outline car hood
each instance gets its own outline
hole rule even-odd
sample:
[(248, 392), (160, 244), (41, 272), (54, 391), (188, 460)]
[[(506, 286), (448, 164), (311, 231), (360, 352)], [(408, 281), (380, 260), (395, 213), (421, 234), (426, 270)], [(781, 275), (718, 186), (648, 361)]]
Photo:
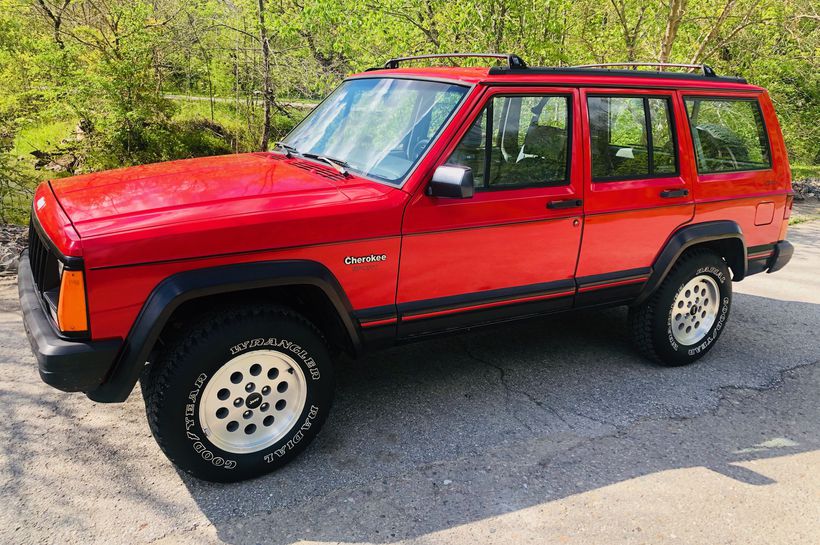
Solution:
[(283, 209), (324, 205), (349, 199), (335, 183), (336, 172), (304, 160), (284, 160), (283, 156), (267, 153), (254, 153), (176, 161), (119, 169), (54, 180), (50, 182), (53, 192), (81, 238), (126, 231)]

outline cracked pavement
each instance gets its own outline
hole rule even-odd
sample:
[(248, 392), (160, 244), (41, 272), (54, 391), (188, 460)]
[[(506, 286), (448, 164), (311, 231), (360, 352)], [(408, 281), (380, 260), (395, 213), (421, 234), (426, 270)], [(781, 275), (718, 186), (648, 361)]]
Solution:
[(229, 543), (234, 544), (345, 543), (470, 544), (497, 543), (820, 543), (820, 341), (820, 221), (793, 226), (789, 237), (797, 248), (792, 264), (774, 275), (759, 274), (734, 285), (735, 298), (727, 330), (712, 352), (693, 367), (666, 369), (644, 362), (628, 347), (624, 309), (583, 312), (498, 327), (379, 352), (358, 361), (340, 361), (336, 405), (317, 441), (288, 467), (265, 477), (236, 485), (210, 485), (179, 474), (163, 456), (150, 435), (138, 391), (122, 405), (102, 405), (48, 388), (40, 382), (22, 329), (12, 280), (0, 280), (0, 402), (5, 410), (0, 427), (0, 543)]

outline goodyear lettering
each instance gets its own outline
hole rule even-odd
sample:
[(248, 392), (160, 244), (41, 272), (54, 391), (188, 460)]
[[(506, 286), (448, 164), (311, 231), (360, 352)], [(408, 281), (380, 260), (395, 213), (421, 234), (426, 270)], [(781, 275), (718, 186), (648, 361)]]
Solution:
[(202, 373), (194, 380), (194, 389), (189, 392), (188, 399), (190, 402), (185, 405), (185, 413), (184, 422), (187, 440), (191, 441), (193, 450), (202, 457), (202, 459), (213, 464), (214, 466), (229, 469), (234, 469), (238, 463), (234, 460), (227, 460), (221, 457), (215, 456), (213, 452), (209, 450), (202, 440), (197, 434), (190, 431), (194, 424), (195, 406), (201, 390), (208, 378), (208, 374)]
[(729, 306), (729, 297), (723, 297), (720, 316), (718, 318), (717, 323), (712, 333), (699, 345), (688, 350), (688, 355), (695, 355), (706, 349), (719, 335), (726, 320)]

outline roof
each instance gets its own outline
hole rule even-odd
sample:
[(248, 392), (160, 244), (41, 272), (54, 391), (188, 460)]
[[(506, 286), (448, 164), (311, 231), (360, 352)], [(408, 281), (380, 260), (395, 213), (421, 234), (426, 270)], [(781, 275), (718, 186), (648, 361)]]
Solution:
[(633, 87), (691, 88), (696, 89), (710, 88), (731, 90), (762, 91), (762, 88), (748, 84), (745, 79), (738, 77), (706, 76), (699, 74), (680, 72), (614, 69), (559, 67), (529, 67), (525, 68), (489, 67), (438, 67), (427, 67), (375, 68), (352, 76), (350, 78), (373, 77), (402, 77), (450, 81), (467, 85), (484, 84), (515, 84), (530, 85), (535, 84), (583, 86)]

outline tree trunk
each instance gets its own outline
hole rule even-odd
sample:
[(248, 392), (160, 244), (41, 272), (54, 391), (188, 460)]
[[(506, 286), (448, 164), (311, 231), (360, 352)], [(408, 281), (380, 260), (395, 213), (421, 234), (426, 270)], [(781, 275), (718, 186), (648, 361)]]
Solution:
[(52, 22), (52, 28), (54, 40), (60, 49), (64, 49), (65, 45), (62, 39), (61, 34), (62, 17), (72, 0), (64, 0), (62, 5), (57, 9), (52, 10), (45, 2), (44, 0), (38, 0), (38, 3), (45, 16)]
[(647, 7), (646, 5), (641, 6), (637, 20), (631, 28), (627, 19), (626, 6), (624, 0), (610, 0), (618, 18), (622, 31), (628, 62), (636, 61), (636, 52), (642, 24)]
[(726, 0), (720, 15), (712, 25), (711, 29), (704, 39), (700, 43), (698, 48), (689, 61), (692, 64), (697, 64), (701, 62), (702, 56), (707, 47), (712, 43), (714, 39), (718, 36), (722, 26), (731, 13), (737, 1), (738, 0)]
[(661, 49), (660, 53), (659, 62), (664, 63), (669, 62), (673, 46), (675, 41), (679, 26), (681, 22), (686, 9), (687, 0), (670, 0), (669, 13), (665, 30), (661, 45)]
[(272, 95), (270, 65), (270, 50), (265, 23), (265, 0), (258, 0), (259, 30), (262, 53), (263, 67), (263, 106), (264, 110), (263, 129), (260, 145), (261, 151), (268, 151), (271, 129), (271, 111)]

